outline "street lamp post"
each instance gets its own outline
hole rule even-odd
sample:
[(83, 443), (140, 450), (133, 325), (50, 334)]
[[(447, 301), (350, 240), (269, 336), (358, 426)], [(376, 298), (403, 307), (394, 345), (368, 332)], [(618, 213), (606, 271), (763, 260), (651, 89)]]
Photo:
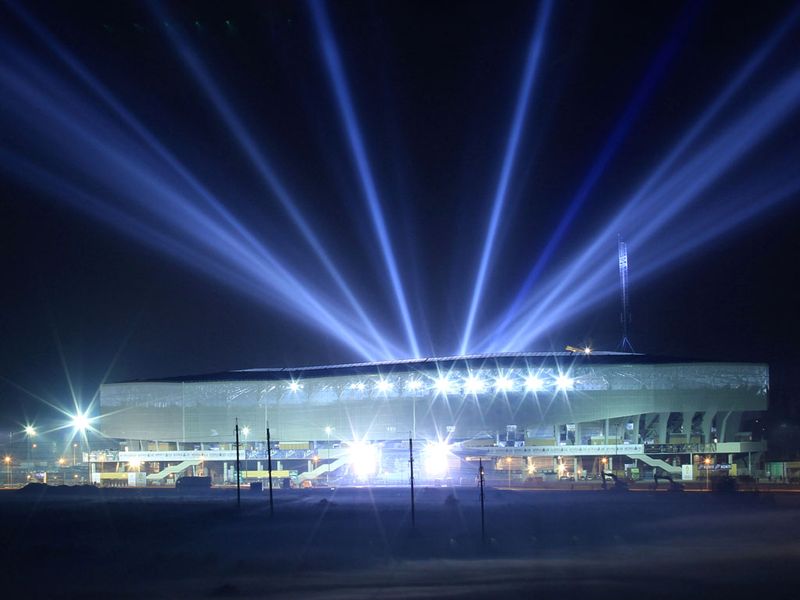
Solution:
[(6, 466), (7, 474), (7, 484), (10, 488), (11, 482), (11, 466), (12, 460), (11, 456), (5, 456), (4, 458), (4, 462)]
[(242, 433), (245, 439), (245, 471), (244, 475), (245, 481), (248, 477), (249, 465), (249, 458), (247, 452), (247, 442), (250, 432), (249, 426), (244, 426), (242, 429)]
[(704, 463), (706, 467), (706, 490), (710, 489), (709, 488), (709, 474), (710, 470), (711, 460), (708, 456), (704, 459)]
[(32, 444), (31, 440), (36, 436), (36, 429), (31, 425), (26, 425), (24, 429), (25, 434), (28, 439), (27, 447), (28, 461), (30, 462), (32, 458), (32, 448), (36, 448), (36, 443)]
[(511, 485), (511, 465), (512, 459), (509, 455), (509, 457), (506, 457), (506, 464), (508, 475), (508, 486), (510, 489)]
[(332, 426), (326, 426), (325, 431), (327, 439), (327, 463), (326, 484), (330, 485), (330, 472), (331, 468), (330, 461), (330, 437), (333, 430)]

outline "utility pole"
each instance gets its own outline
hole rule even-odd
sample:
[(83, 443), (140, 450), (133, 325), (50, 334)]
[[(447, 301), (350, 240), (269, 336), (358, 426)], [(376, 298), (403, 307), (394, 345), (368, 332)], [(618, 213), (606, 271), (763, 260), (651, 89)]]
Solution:
[(235, 423), (235, 436), (236, 458), (236, 475), (237, 497), (237, 508), (240, 509), (241, 507), (240, 488), (240, 468), (239, 435), (239, 431), (238, 418), (236, 418)]
[(485, 530), (485, 499), (484, 488), (485, 484), (484, 469), (482, 462), (482, 459), (479, 459), (479, 473), (480, 493), (481, 515), (481, 526), (482, 542), (484, 545), (486, 541)]
[(414, 469), (413, 446), (413, 439), (411, 436), (409, 439), (409, 453), (410, 475), (411, 506), (411, 512), (412, 528), (415, 528), (415, 504), (414, 481)]
[(268, 426), (266, 430), (267, 444), (268, 470), (269, 502), (270, 500), (270, 517), (274, 517), (273, 489), (272, 468), (271, 449), (271, 445), (270, 430)]

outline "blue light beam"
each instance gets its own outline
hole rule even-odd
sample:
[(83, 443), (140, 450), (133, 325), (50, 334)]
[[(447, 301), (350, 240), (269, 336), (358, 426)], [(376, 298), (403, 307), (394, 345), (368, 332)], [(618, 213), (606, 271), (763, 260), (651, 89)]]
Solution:
[[(544, 299), (537, 294), (521, 303), (522, 297), (517, 295), (514, 302), (505, 312), (501, 321), (490, 329), (494, 332), (485, 338), (478, 348), (483, 349), (493, 348), (495, 342), (502, 339), (512, 323), (533, 306), (549, 310), (554, 299), (576, 285), (597, 267), (589, 264), (605, 255), (603, 250), (618, 231), (627, 231), (638, 222), (650, 222), (652, 211), (657, 209), (658, 203), (652, 201), (655, 195), (651, 193), (664, 178), (674, 164), (691, 146), (755, 74), (787, 34), (795, 27), (800, 16), (800, 5), (789, 14), (750, 58), (741, 66), (736, 75), (680, 139), (607, 225), (594, 239), (579, 256), (569, 262), (570, 267), (567, 276), (562, 272), (556, 282), (543, 288), (549, 292)], [(647, 210), (641, 207), (647, 200)], [(537, 310), (535, 314), (540, 315), (542, 310)]]
[(507, 311), (505, 320), (499, 326), (504, 329), (538, 280), (567, 231), (616, 154), (642, 110), (663, 77), (668, 66), (678, 51), (694, 16), (696, 8), (694, 4), (690, 4), (679, 19), (667, 42), (659, 51), (643, 79), (591, 168), (572, 199), (566, 211), (515, 296), (511, 306)]
[(469, 307), (459, 354), (466, 354), (468, 349), (477, 312), (483, 295), (487, 271), (491, 261), (496, 236), (500, 220), (506, 200), (511, 176), (516, 160), (517, 151), (523, 131), (531, 95), (544, 45), (546, 32), (552, 8), (552, 0), (545, 0), (540, 6), (537, 15), (535, 28), (528, 51), (526, 64), (516, 104), (501, 170), (493, 201), (491, 213)]
[[(331, 259), (321, 241), (296, 205), (288, 190), (270, 164), (264, 152), (253, 138), (226, 98), (196, 55), (190, 50), (188, 42), (175, 28), (167, 28), (167, 33), (182, 60), (209, 99), (250, 162), (300, 233), (319, 261), (378, 345), (382, 347), (384, 356), (393, 357), (392, 352), (386, 345), (387, 337), (379, 332), (341, 273)], [(157, 11), (160, 17), (164, 16), (163, 12)]]
[(419, 357), (420, 353), (415, 331), (389, 235), (382, 212), (380, 200), (368, 160), (365, 146), (356, 115), (354, 105), (347, 85), (346, 78), (324, 3), (320, 1), (310, 1), (309, 5), (318, 36), (327, 73), (336, 98), (337, 104), (360, 180), (373, 226), (389, 276), (408, 342), (414, 357)]

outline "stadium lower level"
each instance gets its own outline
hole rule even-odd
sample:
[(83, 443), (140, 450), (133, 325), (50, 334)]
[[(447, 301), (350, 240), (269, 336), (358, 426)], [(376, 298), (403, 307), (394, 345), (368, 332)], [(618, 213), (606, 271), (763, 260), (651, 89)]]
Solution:
[(409, 482), (412, 453), (415, 478), (421, 481), (473, 484), (481, 460), (490, 481), (515, 483), (557, 479), (585, 480), (598, 477), (601, 470), (633, 479), (649, 477), (657, 470), (685, 480), (717, 474), (748, 475), (761, 463), (766, 444), (754, 436), (760, 412), (767, 410), (769, 375), (765, 364), (688, 361), (636, 354), (547, 352), (502, 354), (286, 369), (258, 369), (164, 379), (106, 384), (101, 387), (98, 429), (113, 442), (114, 449), (87, 454), (94, 483), (144, 486), (169, 484), (184, 475), (210, 475), (217, 484), (236, 482), (235, 422), (240, 425), (240, 478), (245, 481), (261, 481), (268, 476), (266, 432), (269, 427), (272, 476), (296, 485), (399, 484)]

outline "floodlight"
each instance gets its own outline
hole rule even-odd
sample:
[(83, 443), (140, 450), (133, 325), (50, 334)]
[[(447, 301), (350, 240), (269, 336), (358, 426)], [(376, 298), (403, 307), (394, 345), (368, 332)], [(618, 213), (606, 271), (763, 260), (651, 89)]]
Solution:
[(494, 384), (495, 389), (499, 392), (508, 392), (513, 390), (514, 383), (512, 379), (506, 376), (500, 375), (495, 379)]
[(543, 381), (538, 376), (530, 375), (525, 378), (525, 388), (527, 392), (537, 392), (543, 390), (544, 386)]
[(452, 382), (449, 378), (445, 376), (441, 376), (435, 380), (434, 386), (438, 394), (447, 394), (452, 392)]
[(570, 390), (574, 388), (574, 379), (565, 374), (559, 374), (556, 379), (556, 386), (558, 390), (563, 391)]
[(298, 381), (294, 380), (290, 382), (288, 388), (289, 386), (290, 391), (295, 392), (299, 391), (302, 387), (302, 386)]
[(450, 453), (450, 445), (442, 441), (437, 442), (429, 442), (423, 450), (423, 463), (426, 474), (432, 478), (437, 478), (446, 475), (448, 467), (448, 460)]
[(246, 439), (249, 435), (251, 430), (250, 429), (248, 426), (244, 426), (242, 429), (242, 433)]
[(369, 443), (362, 441), (353, 441), (348, 446), (348, 459), (351, 467), (357, 479), (364, 481), (376, 473), (378, 464), (378, 451), (377, 447)]
[(363, 381), (358, 381), (360, 382), (351, 383), (350, 388), (361, 392), (365, 391), (366, 385)]
[(378, 391), (382, 393), (387, 393), (392, 390), (393, 386), (392, 382), (385, 379), (379, 379), (376, 385)]
[(465, 379), (464, 386), (465, 391), (470, 394), (475, 394), (482, 393), (485, 389), (485, 382), (477, 376), (471, 375)]
[(591, 354), (592, 352), (592, 348), (589, 346), (587, 346), (583, 349), (583, 353), (587, 355)]
[(326, 426), (324, 429), (325, 432), (327, 436), (330, 436), (333, 431), (333, 428), (330, 426)]
[(36, 431), (34, 427), (31, 425), (26, 425), (24, 429), (25, 433), (28, 437), (33, 437), (36, 435)]
[(406, 386), (409, 391), (418, 391), (422, 389), (423, 384), (421, 380), (416, 378), (408, 380)]
[(81, 432), (85, 432), (90, 426), (90, 420), (86, 414), (82, 413), (78, 413), (71, 418), (71, 424), (73, 428), (77, 431)]
[(137, 469), (138, 470), (141, 466), (141, 460), (139, 459), (132, 459), (128, 461), (128, 466), (133, 469)]

